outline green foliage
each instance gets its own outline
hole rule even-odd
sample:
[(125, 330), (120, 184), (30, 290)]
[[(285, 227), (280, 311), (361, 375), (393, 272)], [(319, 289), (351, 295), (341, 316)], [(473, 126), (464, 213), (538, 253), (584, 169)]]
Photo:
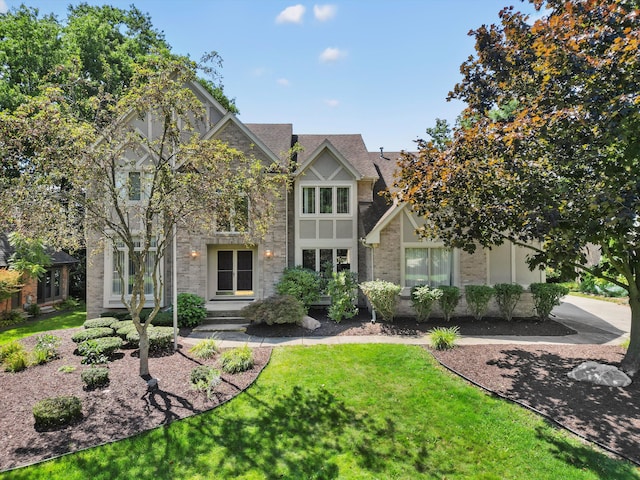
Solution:
[(36, 337), (36, 344), (32, 353), (33, 363), (36, 364), (41, 364), (46, 363), (58, 357), (58, 348), (61, 341), (60, 337), (50, 334), (43, 334)]
[(319, 275), (314, 271), (299, 266), (285, 269), (282, 277), (276, 285), (276, 290), (279, 295), (285, 295), (292, 296), (302, 302), (306, 314), (309, 308), (313, 303), (317, 302), (320, 297), (320, 290), (321, 284)]
[(395, 315), (398, 297), (402, 287), (391, 282), (379, 280), (365, 282), (359, 285), (360, 288), (371, 304), (376, 313), (380, 315), (382, 320), (392, 322)]
[(170, 310), (166, 312), (158, 312), (151, 322), (153, 326), (173, 326), (173, 314)]
[(246, 306), (241, 311), (241, 315), (253, 323), (265, 323), (269, 325), (276, 324), (290, 323), (299, 324), (301, 323), (306, 311), (302, 303), (296, 298), (289, 295), (275, 295), (262, 300), (257, 300)]
[(206, 318), (207, 312), (205, 306), (205, 299), (195, 294), (185, 293), (178, 294), (177, 305), (177, 313), (178, 325), (181, 327), (194, 327), (198, 325)]
[(63, 365), (58, 368), (58, 372), (65, 373), (71, 373), (75, 371), (76, 369), (76, 367), (75, 366), (67, 365)]
[(451, 327), (438, 327), (434, 328), (429, 331), (431, 345), (434, 349), (441, 350), (450, 349), (454, 348), (456, 340), (460, 337), (459, 332), (459, 326), (453, 326)]
[(465, 288), (465, 298), (467, 303), (467, 307), (471, 312), (473, 316), (476, 320), (481, 320), (488, 309), (489, 303), (495, 292), (492, 287), (485, 285), (467, 285)]
[(54, 330), (73, 328), (81, 327), (86, 317), (86, 312), (81, 309), (76, 311), (66, 312), (60, 313), (54, 316), (40, 320), (36, 322), (24, 322), (20, 325), (8, 330), (3, 331), (0, 337), (0, 344), (3, 344), (38, 333), (46, 332)]
[(440, 286), (439, 289), (443, 292), (438, 301), (439, 306), (443, 313), (444, 318), (446, 321), (450, 321), (451, 317), (457, 306), (460, 298), (460, 291), (458, 287), (452, 286)]
[(117, 335), (123, 339), (126, 339), (127, 334), (131, 332), (136, 330), (135, 326), (132, 320), (121, 320), (111, 324), (111, 328), (115, 331), (116, 335)]
[[(628, 291), (627, 289), (601, 278), (596, 277), (588, 272), (583, 272), (581, 275), (581, 280), (579, 284), (579, 291), (595, 295), (599, 295), (609, 297), (623, 297), (628, 295)], [(624, 282), (624, 278), (620, 278), (617, 280)]]
[(35, 419), (35, 427), (38, 431), (50, 429), (61, 426), (68, 425), (82, 418), (82, 404), (80, 398), (73, 396), (60, 396), (58, 397), (46, 398), (37, 402), (33, 407), (32, 411)]
[(9, 242), (15, 252), (10, 256), (9, 261), (11, 269), (21, 272), (24, 276), (32, 278), (39, 278), (46, 272), (46, 267), (51, 264), (51, 260), (45, 249), (41, 240), (28, 238), (19, 232), (13, 232), (8, 235)]
[(232, 374), (242, 372), (251, 369), (254, 364), (252, 349), (246, 345), (245, 346), (230, 349), (223, 352), (220, 357), (220, 364), (223, 371)]
[(503, 283), (494, 285), (495, 299), (501, 314), (506, 321), (511, 321), (513, 317), (513, 313), (518, 302), (523, 292), (523, 287), (518, 284), (513, 284)]
[(347, 319), (354, 317), (358, 312), (357, 304), (357, 290), (358, 286), (354, 272), (343, 271), (338, 273), (332, 272), (332, 279), (328, 282), (327, 292), (331, 299), (331, 304), (328, 310), (328, 316), (337, 323), (346, 318)]
[(4, 362), (7, 357), (16, 352), (25, 351), (25, 347), (19, 342), (14, 340), (5, 344), (0, 345), (0, 362)]
[(92, 366), (89, 368), (84, 370), (81, 374), (81, 378), (87, 389), (90, 390), (107, 386), (109, 383), (109, 369), (105, 367), (100, 367)]
[(102, 337), (108, 337), (113, 335), (114, 331), (111, 327), (99, 327), (97, 328), (92, 328), (79, 331), (72, 335), (72, 342), (79, 343), (90, 339), (94, 339)]
[(0, 301), (8, 299), (14, 294), (20, 291), (23, 286), (21, 273), (19, 271), (2, 268), (0, 270)]
[(40, 306), (38, 305), (34, 302), (34, 303), (29, 304), (27, 308), (26, 309), (27, 314), (32, 317), (35, 318), (39, 317), (41, 310)]
[(630, 338), (626, 338), (621, 344), (620, 346), (625, 350), (627, 350), (629, 348), (630, 342)]
[(417, 321), (424, 322), (428, 320), (433, 307), (435, 303), (442, 295), (442, 291), (438, 288), (433, 289), (426, 285), (422, 286), (414, 286), (411, 290), (411, 302), (416, 314)]
[(81, 305), (81, 301), (72, 297), (67, 297), (66, 299), (53, 305), (54, 309), (59, 310), (57, 311), (70, 310), (76, 308), (77, 308)]
[(117, 319), (121, 321), (132, 320), (128, 311), (124, 311), (120, 310), (118, 311), (108, 311), (104, 312), (99, 316), (104, 317), (112, 317)]
[(531, 283), (530, 288), (533, 298), (535, 311), (540, 320), (547, 320), (554, 306), (560, 305), (560, 299), (569, 293), (569, 290), (565, 287), (558, 284), (536, 283)]
[(218, 341), (214, 338), (208, 338), (210, 339), (205, 339), (199, 342), (189, 349), (189, 352), (195, 357), (201, 359), (212, 359), (219, 351)]
[(24, 349), (14, 351), (6, 355), (2, 363), (5, 371), (14, 373), (23, 370), (28, 366), (29, 362), (29, 357), (28, 352)]
[(113, 317), (101, 317), (99, 318), (89, 319), (84, 322), (83, 325), (85, 329), (105, 327), (112, 327), (110, 326), (119, 320)]
[(200, 392), (204, 392), (210, 400), (212, 398), (214, 389), (222, 382), (220, 371), (213, 367), (205, 365), (200, 365), (191, 370), (190, 381), (193, 389)]
[[(157, 352), (168, 351), (172, 348), (173, 340), (173, 327), (156, 327), (150, 326), (146, 328), (149, 340), (149, 351)], [(139, 333), (135, 330), (128, 333), (126, 337), (127, 342), (133, 346), (139, 346)]]
[(122, 348), (123, 342), (121, 338), (109, 336), (83, 341), (78, 346), (78, 353), (85, 358), (81, 362), (87, 364), (107, 363), (109, 359), (118, 349)]
[(0, 327), (7, 327), (21, 323), (24, 319), (22, 314), (17, 310), (8, 310), (0, 313)]

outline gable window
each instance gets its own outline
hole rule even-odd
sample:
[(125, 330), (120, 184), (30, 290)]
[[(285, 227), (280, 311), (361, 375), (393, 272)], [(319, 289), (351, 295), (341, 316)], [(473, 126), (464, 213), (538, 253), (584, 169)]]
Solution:
[[(112, 270), (112, 282), (111, 293), (115, 296), (128, 295), (132, 294), (135, 271), (134, 263), (130, 259), (128, 250), (123, 242), (118, 241), (113, 255)], [(156, 240), (152, 239), (150, 248), (145, 263), (144, 288), (144, 295), (153, 295), (153, 270), (156, 257)], [(140, 251), (142, 246), (140, 239), (134, 239), (134, 251)], [(122, 273), (122, 279), (119, 274), (120, 270)]]
[(427, 285), (434, 287), (452, 284), (452, 275), (453, 255), (451, 249), (439, 248), (405, 248), (404, 252), (405, 282), (405, 287), (412, 287), (420, 285)]
[(303, 187), (302, 192), (302, 214), (331, 214), (335, 213), (340, 214), (350, 214), (350, 187)]

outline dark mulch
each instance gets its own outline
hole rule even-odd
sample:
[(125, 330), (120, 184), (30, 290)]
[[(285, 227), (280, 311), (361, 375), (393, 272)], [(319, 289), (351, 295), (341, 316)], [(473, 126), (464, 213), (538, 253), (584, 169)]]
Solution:
[(584, 382), (576, 382), (568, 377), (567, 373), (583, 362), (590, 360), (619, 366), (624, 353), (622, 347), (599, 345), (463, 345), (447, 351), (433, 351), (434, 356), (445, 365), (487, 389), (531, 407), (543, 413), (568, 428), (619, 453), (640, 465), (640, 382), (635, 381), (625, 388), (600, 386)]
[[(160, 381), (157, 389), (148, 390), (146, 382), (134, 373), (140, 371), (137, 350), (122, 350), (114, 361), (108, 363), (110, 383), (106, 388), (90, 391), (84, 391), (81, 373), (87, 366), (81, 364), (81, 357), (73, 354), (75, 346), (70, 337), (77, 329), (48, 332), (61, 337), (60, 358), (47, 364), (28, 368), (18, 373), (0, 372), (0, 403), (2, 407), (0, 418), (0, 430), (3, 439), (0, 443), (0, 470), (28, 464), (69, 452), (120, 439), (211, 409), (239, 394), (253, 382), (270, 358), (271, 348), (254, 348), (255, 367), (249, 371), (233, 375), (223, 374), (223, 382), (216, 390), (215, 396), (210, 399), (190, 387), (190, 370), (202, 363), (216, 365), (216, 359), (204, 361), (193, 358), (181, 343), (177, 353), (150, 358), (150, 373)], [(76, 395), (82, 400), (84, 419), (76, 425), (49, 432), (37, 432), (34, 427), (34, 420), (31, 409), (36, 402), (44, 398), (60, 395)], [(29, 349), (35, 344), (35, 336), (20, 340)], [(70, 374), (57, 371), (62, 366), (73, 366), (77, 369)]]
[(487, 317), (477, 322), (473, 317), (454, 317), (449, 323), (440, 318), (430, 318), (428, 322), (420, 323), (413, 317), (397, 317), (391, 323), (379, 321), (375, 323), (371, 323), (371, 315), (365, 311), (361, 312), (352, 319), (346, 319), (338, 323), (330, 319), (325, 309), (311, 309), (308, 315), (321, 322), (321, 327), (313, 331), (291, 324), (253, 324), (248, 327), (246, 333), (252, 335), (266, 337), (309, 337), (347, 335), (399, 335), (422, 336), (433, 328), (442, 326), (447, 327), (458, 325), (461, 335), (478, 336), (482, 335), (493, 336), (562, 336), (576, 334), (574, 330), (554, 320), (541, 321), (535, 317), (515, 318), (511, 322), (495, 317)]

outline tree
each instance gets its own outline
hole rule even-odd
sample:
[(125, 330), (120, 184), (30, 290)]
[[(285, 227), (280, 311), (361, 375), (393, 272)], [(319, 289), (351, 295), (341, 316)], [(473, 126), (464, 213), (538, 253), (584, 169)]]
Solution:
[[(639, 3), (634, 0), (535, 0), (535, 6), (545, 14), (531, 25), (528, 18), (510, 8), (500, 11), (501, 25), (483, 26), (470, 33), (476, 38), (476, 54), (461, 66), (463, 78), (449, 96), (467, 103), (451, 142), (443, 152), (421, 140), (418, 155), (404, 155), (397, 181), (398, 199), (409, 203), (425, 220), (422, 235), (440, 237), (449, 245), (472, 251), (478, 245), (488, 247), (508, 240), (531, 248), (530, 267), (551, 266), (562, 271), (581, 269), (627, 289), (632, 314), (631, 341), (621, 367), (632, 376), (640, 369), (640, 99), (640, 44)], [(609, 261), (610, 269), (586, 266), (586, 246), (597, 245)], [(541, 241), (542, 248), (535, 249), (530, 244)]]
[[(108, 122), (97, 127), (73, 114), (60, 89), (52, 87), (42, 96), (2, 117), (5, 130), (14, 132), (4, 152), (11, 158), (21, 158), (24, 147), (29, 154), (32, 167), (7, 184), (0, 194), (0, 205), (11, 205), (11, 220), (25, 231), (47, 232), (49, 244), (66, 245), (82, 241), (74, 227), (82, 215), (87, 234), (112, 250), (116, 259), (122, 246), (127, 251), (129, 263), (115, 262), (121, 284), (121, 300), (128, 310), (140, 336), (140, 375), (148, 375), (148, 328), (161, 306), (163, 286), (160, 264), (173, 237), (173, 225), (191, 231), (212, 232), (216, 221), (224, 221), (234, 205), (247, 200), (251, 206), (251, 219), (242, 224), (236, 223), (236, 230), (243, 232), (248, 242), (254, 242), (264, 235), (274, 215), (272, 200), (281, 193), (286, 178), (279, 166), (266, 165), (214, 139), (202, 139), (197, 124), (205, 121), (204, 108), (189, 86), (197, 81), (194, 64), (184, 59), (175, 59), (160, 55), (147, 58), (144, 64), (136, 68), (129, 88), (116, 104)], [(157, 127), (150, 139), (134, 128), (134, 122), (150, 117)], [(153, 295), (154, 308), (144, 324), (139, 317), (148, 295)], [(123, 174), (146, 155), (148, 159), (136, 169), (138, 177)], [(124, 268), (128, 269), (130, 284), (124, 285)], [(33, 205), (39, 205), (39, 211), (34, 211)]]

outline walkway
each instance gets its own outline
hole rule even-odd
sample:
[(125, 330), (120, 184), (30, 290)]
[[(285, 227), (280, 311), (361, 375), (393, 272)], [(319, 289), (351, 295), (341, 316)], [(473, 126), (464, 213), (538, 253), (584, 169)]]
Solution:
[[(563, 299), (563, 303), (553, 310), (554, 319), (577, 331), (576, 335), (562, 336), (534, 336), (530, 337), (516, 336), (463, 336), (457, 343), (461, 345), (470, 344), (607, 344), (618, 345), (629, 335), (631, 316), (629, 307), (604, 301), (573, 296), (568, 296)], [(411, 344), (418, 345), (429, 344), (429, 335), (411, 336), (392, 336), (384, 335), (360, 336), (258, 337), (236, 332), (221, 333), (216, 336), (221, 348), (241, 346), (246, 344), (250, 347), (329, 344), (376, 343)], [(203, 338), (202, 334), (193, 334), (182, 341), (190, 346)]]

